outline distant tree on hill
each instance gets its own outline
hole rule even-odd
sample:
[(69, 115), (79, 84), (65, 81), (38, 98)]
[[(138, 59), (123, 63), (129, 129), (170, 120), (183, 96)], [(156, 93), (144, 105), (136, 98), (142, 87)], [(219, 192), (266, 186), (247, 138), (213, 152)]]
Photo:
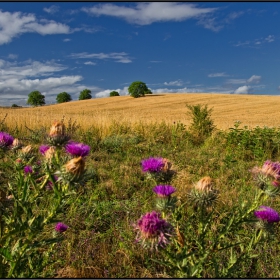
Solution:
[(14, 108), (20, 108), (23, 107), (16, 104), (12, 104), (11, 107)]
[(140, 96), (145, 96), (145, 94), (151, 94), (151, 92), (148, 88), (144, 82), (138, 81), (132, 82), (128, 89), (129, 95), (135, 98), (142, 97)]
[(118, 92), (117, 91), (113, 91), (111, 92), (110, 93), (110, 97), (116, 96), (120, 96)]
[(68, 102), (72, 100), (71, 95), (66, 92), (62, 92), (58, 94), (56, 98), (57, 102), (57, 103), (61, 103)]
[(80, 92), (79, 99), (79, 100), (83, 100), (90, 99), (92, 98), (91, 93), (92, 92), (88, 89), (84, 89), (84, 90)]
[(27, 104), (33, 106), (41, 106), (45, 104), (45, 96), (40, 93), (42, 92), (37, 91), (33, 91), (29, 93), (28, 97)]

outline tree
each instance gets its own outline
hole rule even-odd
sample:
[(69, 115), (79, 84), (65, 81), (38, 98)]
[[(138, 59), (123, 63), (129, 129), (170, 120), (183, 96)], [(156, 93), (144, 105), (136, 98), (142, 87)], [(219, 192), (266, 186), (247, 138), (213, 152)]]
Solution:
[(118, 92), (117, 91), (113, 91), (111, 92), (110, 93), (110, 97), (116, 96), (120, 96)]
[(68, 102), (72, 100), (71, 95), (66, 92), (62, 92), (58, 94), (56, 98), (57, 102), (57, 103), (61, 103)]
[(129, 94), (133, 97), (136, 98), (143, 96), (145, 96), (145, 93), (149, 92), (149, 90), (146, 85), (146, 84), (140, 81), (136, 81), (132, 83), (131, 84), (128, 89)]
[(152, 92), (149, 88), (147, 92), (144, 93), (147, 94), (152, 94)]
[(27, 104), (33, 106), (41, 106), (45, 104), (45, 96), (40, 93), (42, 92), (37, 91), (33, 91), (29, 93), (28, 97)]
[(79, 99), (79, 100), (83, 100), (90, 99), (92, 98), (91, 93), (92, 92), (88, 89), (84, 89), (84, 90), (80, 92)]

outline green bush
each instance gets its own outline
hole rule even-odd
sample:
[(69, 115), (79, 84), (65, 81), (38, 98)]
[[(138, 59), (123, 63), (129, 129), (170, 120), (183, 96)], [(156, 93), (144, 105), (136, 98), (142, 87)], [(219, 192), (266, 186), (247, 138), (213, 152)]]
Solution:
[(186, 105), (189, 110), (188, 115), (192, 118), (192, 122), (189, 128), (189, 131), (191, 135), (192, 140), (194, 144), (200, 144), (204, 142), (206, 138), (210, 136), (212, 133), (215, 127), (212, 119), (211, 118), (212, 109), (208, 109), (207, 105), (204, 106), (204, 107), (200, 104), (194, 105), (190, 105), (186, 104)]
[(117, 91), (113, 91), (111, 92), (110, 93), (110, 97), (116, 96), (120, 96), (118, 92)]
[(135, 98), (142, 97), (140, 96), (145, 96), (145, 93), (149, 92), (149, 90), (146, 85), (146, 84), (140, 81), (135, 81), (129, 86), (128, 91), (130, 95), (131, 96)]
[(56, 98), (57, 102), (57, 103), (61, 103), (68, 102), (72, 100), (71, 95), (66, 92), (62, 92), (58, 94)]

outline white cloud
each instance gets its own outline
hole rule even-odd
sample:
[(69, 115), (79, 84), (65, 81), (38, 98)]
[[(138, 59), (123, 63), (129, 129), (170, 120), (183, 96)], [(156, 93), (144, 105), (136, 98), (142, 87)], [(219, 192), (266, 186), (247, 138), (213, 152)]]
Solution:
[(246, 80), (244, 79), (229, 79), (228, 78), (227, 83), (232, 84), (242, 84), (246, 83)]
[(248, 94), (252, 92), (252, 88), (250, 86), (244, 85), (246, 86), (242, 86), (238, 88), (234, 91), (234, 94)]
[(249, 83), (259, 83), (261, 79), (261, 76), (253, 75), (246, 81)]
[(207, 16), (203, 16), (199, 19), (198, 23), (199, 25), (203, 25), (205, 27), (203, 28), (209, 29), (215, 32), (217, 32), (221, 30), (224, 26), (220, 24), (220, 25), (217, 24), (216, 19), (217, 18), (211, 18)]
[(181, 80), (176, 80), (178, 81), (164, 82), (164, 85), (171, 86), (182, 86), (183, 84)]
[(274, 35), (270, 35), (266, 38), (265, 39), (266, 41), (270, 43), (271, 41), (272, 43), (275, 39), (275, 36)]
[(67, 38), (66, 38), (62, 40), (64, 41), (62, 42), (67, 42), (71, 41), (71, 39)]
[(36, 18), (34, 14), (23, 14), (20, 12), (16, 12), (12, 13), (8, 12), (3, 12), (0, 9), (0, 45), (8, 43), (12, 41), (12, 39), (24, 33), (38, 33), (42, 35), (59, 34), (67, 34), (71, 32), (69, 26), (64, 24), (53, 21), (45, 20), (43, 19), (39, 21)]
[(59, 10), (59, 6), (53, 5), (48, 8), (44, 8), (43, 10), (48, 13), (53, 14), (57, 13)]
[(122, 89), (109, 89), (97, 92), (96, 94), (95, 92), (95, 97), (99, 98), (102, 97), (108, 97), (110, 96), (110, 92), (115, 91), (116, 91), (121, 95), (119, 96), (123, 96), (128, 95), (128, 88), (127, 86)]
[(161, 88), (155, 89), (151, 89), (153, 93), (193, 93), (202, 92), (201, 90), (193, 88), (189, 88), (185, 87), (184, 88), (176, 89)]
[(155, 22), (176, 21), (182, 21), (193, 18), (198, 18), (203, 15), (207, 14), (212, 13), (218, 9), (214, 8), (198, 8), (196, 4), (169, 2), (144, 2), (142, 3), (137, 3), (135, 7), (126, 7), (113, 4), (102, 4), (96, 5), (90, 8), (82, 8), (82, 12), (83, 11), (95, 16), (100, 16), (102, 15), (118, 17), (123, 19), (130, 23), (141, 25), (146, 25), (151, 24)]
[(95, 65), (97, 64), (91, 61), (88, 61), (83, 64), (88, 65)]
[[(80, 91), (85, 88), (89, 88), (94, 91), (100, 91), (100, 89), (94, 86), (88, 86), (78, 83), (83, 80), (83, 77), (79, 75), (62, 75), (58, 77), (56, 73), (60, 71), (65, 70), (65, 66), (58, 64), (53, 61), (48, 61), (44, 63), (36, 61), (27, 61), (19, 63), (0, 60), (0, 95), (1, 105), (10, 105), (13, 103), (20, 105), (26, 105), (26, 101), (29, 91), (38, 90), (46, 96), (46, 102), (56, 103), (55, 96), (59, 93), (65, 91), (72, 95), (76, 95), (78, 96)], [(55, 73), (57, 77), (52, 77)]]
[(12, 60), (17, 59), (18, 55), (16, 54), (9, 54), (8, 57), (8, 59), (14, 59)]
[(226, 22), (229, 22), (243, 15), (244, 13), (244, 11), (240, 11), (238, 12), (233, 12), (228, 15), (226, 19)]
[(225, 77), (229, 76), (227, 75), (223, 72), (219, 72), (221, 73), (213, 73), (208, 75), (208, 77), (212, 78), (215, 77)]
[(133, 61), (128, 57), (128, 54), (124, 52), (116, 53), (106, 53), (108, 54), (102, 53), (93, 53), (89, 54), (86, 52), (82, 52), (84, 53), (74, 53), (68, 56), (71, 58), (86, 59), (92, 59), (94, 58), (104, 60), (109, 60), (107, 59), (113, 60), (117, 62), (124, 63), (129, 63)]

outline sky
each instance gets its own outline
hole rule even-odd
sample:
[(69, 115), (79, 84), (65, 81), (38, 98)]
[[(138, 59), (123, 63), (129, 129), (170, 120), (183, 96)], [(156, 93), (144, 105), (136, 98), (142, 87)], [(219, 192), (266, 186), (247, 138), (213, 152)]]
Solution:
[(135, 81), (142, 81), (155, 93), (212, 93), (274, 95), (280, 95), (280, 3), (276, 2), (0, 2), (0, 106), (10, 106), (14, 104), (25, 106), (29, 93), (35, 90), (40, 91), (45, 97), (46, 104), (54, 104), (58, 93), (65, 92), (70, 94), (73, 101), (78, 100), (80, 92), (85, 88), (90, 89), (93, 98), (108, 97), (111, 91), (117, 91), (122, 95), (127, 95), (129, 85)]

